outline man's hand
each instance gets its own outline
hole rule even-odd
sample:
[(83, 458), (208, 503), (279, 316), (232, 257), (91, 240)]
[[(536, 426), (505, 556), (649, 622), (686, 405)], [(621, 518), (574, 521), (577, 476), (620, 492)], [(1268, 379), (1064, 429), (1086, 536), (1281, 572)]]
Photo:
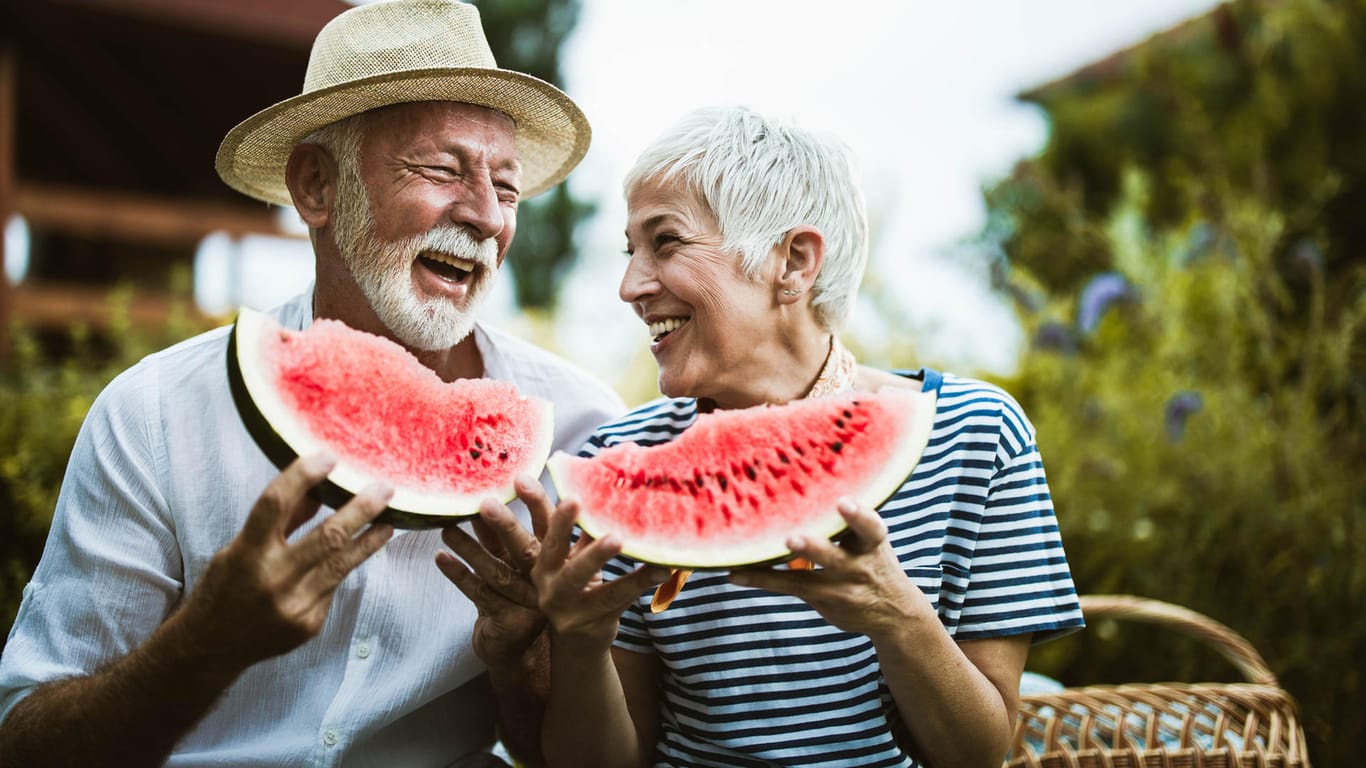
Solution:
[(182, 624), (215, 658), (246, 665), (287, 652), (319, 634), (324, 623), (336, 588), (346, 576), (383, 546), (393, 534), (389, 525), (369, 525), (383, 510), (393, 491), (380, 484), (369, 487), (294, 543), (287, 539), (317, 514), (320, 504), (307, 496), (308, 490), (322, 481), (335, 464), (335, 459), (322, 454), (296, 460), (271, 482), (256, 501), (240, 534), (213, 558), (198, 588), (190, 595), (182, 611)]
[(540, 483), (527, 475), (515, 480), (514, 490), (530, 511), (532, 530), (527, 532), (507, 506), (491, 498), (481, 504), (479, 517), (472, 522), (475, 537), (455, 526), (442, 532), (442, 539), (460, 559), (444, 551), (437, 553), (436, 563), (441, 572), (474, 603), (478, 611), (472, 643), (476, 655), (493, 669), (519, 669), (524, 655), (546, 626), (529, 574), (539, 554), (551, 503)]
[(368, 525), (384, 509), (391, 492), (376, 486), (366, 490), (292, 544), (287, 538), (318, 513), (319, 504), (306, 498), (307, 491), (323, 479), (335, 462), (329, 457), (315, 456), (293, 462), (260, 495), (238, 536), (214, 556), (202, 580), (182, 605), (140, 647), (89, 676), (68, 678), (41, 685), (14, 707), (0, 729), (0, 766), (89, 765), (162, 766), (176, 744), (198, 722), (239, 675), (252, 664), (293, 649), (321, 631), (336, 587), (354, 568), (383, 546), (393, 533), (389, 525)]

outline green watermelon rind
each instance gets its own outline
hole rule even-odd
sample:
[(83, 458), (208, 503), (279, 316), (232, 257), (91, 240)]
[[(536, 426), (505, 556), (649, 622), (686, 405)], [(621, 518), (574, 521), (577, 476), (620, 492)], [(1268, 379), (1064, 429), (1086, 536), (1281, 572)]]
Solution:
[[(784, 532), (784, 541), (733, 542), (690, 551), (677, 542), (640, 540), (618, 534), (622, 544), (622, 554), (640, 562), (696, 571), (723, 571), (741, 567), (760, 566), (783, 562), (795, 556), (784, 542), (790, 536), (801, 535), (809, 539), (836, 539), (848, 529), (844, 519), (834, 507), (812, 516), (804, 524)], [(883, 467), (858, 490), (845, 494), (875, 509), (895, 493), (918, 465), (931, 436), (937, 400), (937, 393), (885, 386), (877, 394), (887, 393), (909, 399), (908, 418), (909, 424)], [(573, 476), (572, 466), (585, 460), (560, 451), (551, 456), (546, 464), (560, 498), (576, 498), (580, 503), (578, 526), (591, 538), (600, 538), (614, 531), (610, 517), (600, 514), (584, 501)], [(656, 447), (666, 449), (670, 442)]]
[[(329, 449), (294, 418), (291, 409), (284, 404), (260, 367), (251, 363), (260, 357), (255, 348), (263, 334), (278, 330), (279, 326), (269, 315), (244, 307), (240, 311), (229, 335), (227, 358), (229, 386), (234, 403), (248, 431), (273, 464), (282, 470), (298, 457)], [(435, 492), (399, 486), (376, 522), (387, 523), (397, 528), (414, 529), (447, 527), (475, 517), (483, 500), (492, 497), (506, 503), (516, 497), (512, 481), (521, 472), (538, 476), (550, 453), (553, 439), (553, 404), (541, 398), (527, 397), (537, 410), (536, 423), (542, 426), (535, 438), (533, 448), (521, 469), (508, 472), (508, 481), (494, 488), (472, 493)], [(359, 490), (377, 481), (390, 482), (340, 459), (326, 479), (310, 491), (310, 495), (325, 505), (337, 509), (349, 502)]]

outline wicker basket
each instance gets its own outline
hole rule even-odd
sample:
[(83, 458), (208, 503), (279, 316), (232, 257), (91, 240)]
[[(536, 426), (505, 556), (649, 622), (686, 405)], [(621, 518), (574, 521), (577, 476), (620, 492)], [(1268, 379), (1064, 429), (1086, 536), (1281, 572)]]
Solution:
[(1157, 624), (1190, 636), (1213, 647), (1238, 668), (1249, 682), (1188, 684), (1174, 683), (1065, 688), (1057, 692), (1023, 696), (1007, 768), (1309, 768), (1310, 764), (1295, 705), (1249, 642), (1227, 627), (1199, 613), (1164, 602), (1123, 595), (1087, 595), (1080, 599), (1088, 623), (1107, 618)]

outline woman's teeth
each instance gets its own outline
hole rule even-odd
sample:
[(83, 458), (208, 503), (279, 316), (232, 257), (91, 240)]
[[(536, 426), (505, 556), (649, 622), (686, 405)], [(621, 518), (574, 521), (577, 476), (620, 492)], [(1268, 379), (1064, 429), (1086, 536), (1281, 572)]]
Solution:
[(658, 342), (665, 336), (680, 327), (687, 322), (688, 318), (670, 318), (649, 323), (649, 330), (654, 342)]

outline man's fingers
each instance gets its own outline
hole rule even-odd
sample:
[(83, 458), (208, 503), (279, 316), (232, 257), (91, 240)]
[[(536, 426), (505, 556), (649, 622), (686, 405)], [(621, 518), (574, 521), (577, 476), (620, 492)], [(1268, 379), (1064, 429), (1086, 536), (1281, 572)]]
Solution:
[(468, 599), (478, 604), (481, 598), (479, 594), (480, 580), (457, 558), (448, 552), (438, 550), (435, 561), (438, 568)]
[(317, 590), (320, 597), (330, 599), (330, 595), (343, 580), (362, 563), (376, 553), (392, 538), (393, 532), (392, 526), (381, 524), (370, 526), (352, 539), (348, 545), (330, 554), (311, 568), (305, 578), (310, 587)]
[(464, 562), (449, 552), (439, 550), (435, 559), (438, 569), (472, 602), (484, 613), (493, 613), (499, 610), (499, 605), (515, 605), (525, 608), (537, 608), (534, 588), (519, 579), (520, 587), (495, 587), (475, 572)]
[(317, 453), (296, 460), (289, 465), (266, 486), (253, 506), (243, 528), (243, 538), (259, 543), (264, 543), (278, 537), (286, 537), (304, 522), (315, 515), (320, 505), (307, 496), (308, 491), (322, 481), (336, 464), (335, 458), (326, 453)]
[(480, 505), (479, 516), (472, 524), (481, 544), (491, 553), (501, 557), (522, 574), (528, 572), (536, 560), (540, 547), (540, 541), (526, 530), (508, 507), (491, 499), (487, 499)]
[[(365, 488), (340, 509), (322, 521), (295, 544), (292, 558), (300, 572), (307, 572), (316, 568), (319, 564), (355, 547), (358, 540), (357, 533), (382, 513), (393, 494), (393, 489), (385, 484), (374, 484)], [(343, 560), (333, 560), (329, 567), (335, 568), (342, 564)]]
[(534, 587), (512, 566), (489, 553), (482, 544), (459, 527), (451, 527), (442, 531), (442, 539), (477, 577), (481, 581), (504, 598), (533, 609), (537, 604)]

